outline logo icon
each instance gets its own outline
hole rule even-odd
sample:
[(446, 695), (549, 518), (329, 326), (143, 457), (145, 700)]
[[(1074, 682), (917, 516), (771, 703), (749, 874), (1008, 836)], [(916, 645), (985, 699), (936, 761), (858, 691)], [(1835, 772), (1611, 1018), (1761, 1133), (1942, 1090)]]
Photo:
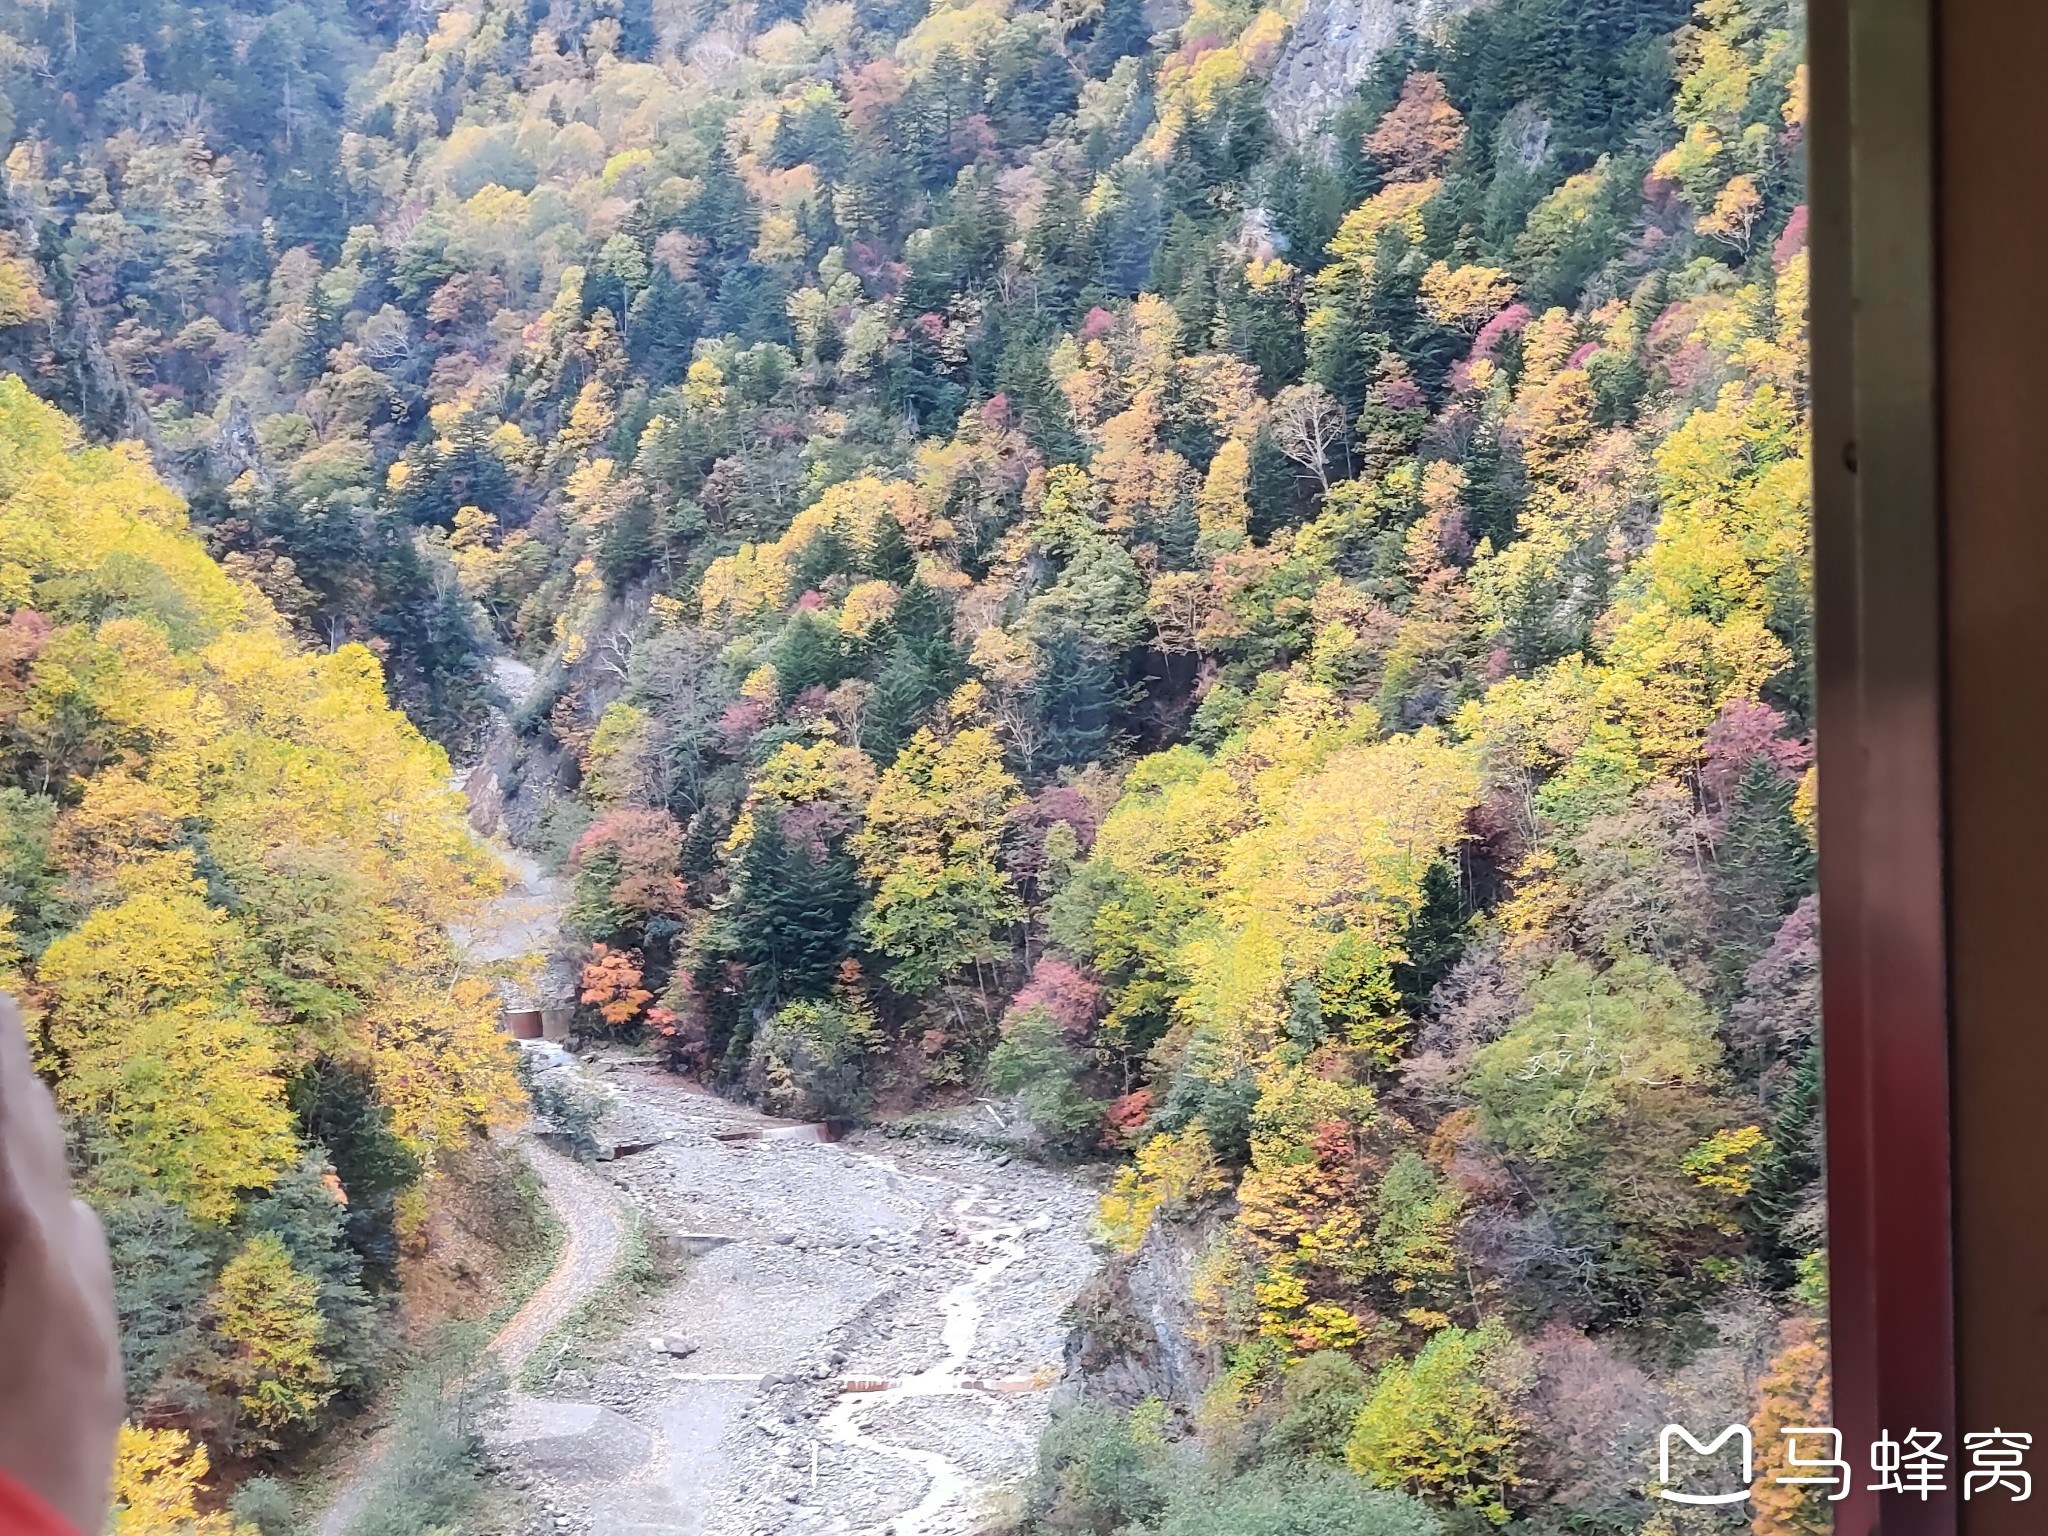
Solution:
[[(1754, 1452), (1752, 1434), (1745, 1424), (1728, 1425), (1713, 1441), (1704, 1444), (1682, 1425), (1668, 1424), (1660, 1431), (1658, 1445), (1659, 1488), (1658, 1497), (1670, 1502), (1692, 1505), (1730, 1505), (1748, 1500), (1754, 1476)], [(1671, 1487), (1671, 1456), (1674, 1439), (1680, 1441), (1697, 1457), (1711, 1457), (1732, 1438), (1738, 1440), (1741, 1451), (1741, 1487), (1734, 1492), (1703, 1494), (1674, 1491)]]

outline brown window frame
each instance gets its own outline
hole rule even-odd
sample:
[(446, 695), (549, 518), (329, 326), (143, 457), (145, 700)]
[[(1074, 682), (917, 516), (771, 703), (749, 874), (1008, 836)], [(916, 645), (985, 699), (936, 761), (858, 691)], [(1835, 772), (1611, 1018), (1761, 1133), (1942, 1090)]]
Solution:
[(2048, 663), (2039, 656), (2048, 628), (2048, 311), (2040, 279), (2048, 264), (2048, 4), (2040, 0), (1811, 0), (1809, 15), (1813, 393), (1821, 890), (1834, 1420), (1864, 1483), (1868, 1445), (1881, 1431), (1938, 1430), (1951, 1461), (1948, 1499), (1857, 1493), (1835, 1508), (1840, 1536), (2001, 1536), (2042, 1530), (2048, 1480), (2034, 1501), (1959, 1500), (1965, 1432), (1998, 1428), (2035, 1434), (2034, 1476), (2048, 1479), (2048, 985)]

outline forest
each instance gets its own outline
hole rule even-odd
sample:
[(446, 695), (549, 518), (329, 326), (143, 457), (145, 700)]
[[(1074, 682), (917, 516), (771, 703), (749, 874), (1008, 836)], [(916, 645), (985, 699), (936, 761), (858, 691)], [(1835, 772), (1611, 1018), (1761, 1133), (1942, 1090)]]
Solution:
[[(1803, 18), (1790, 0), (1493, 0), (1432, 6), (1368, 59), (1301, 51), (1309, 0), (461, 0), (402, 8), (379, 0), (0, 0), (8, 216), (0, 232), (0, 957), (74, 1130), (76, 1164), (115, 1241), (136, 1423), (123, 1450), (128, 1533), (209, 1529), (208, 1465), (281, 1466), (374, 1388), (371, 1343), (442, 1158), (521, 1112), (488, 984), (459, 965), (445, 933), (498, 879), (448, 787), (451, 757), (492, 776), (509, 830), (572, 882), (583, 1027), (783, 1115), (907, 1119), (981, 1094), (1015, 1106), (1033, 1155), (1100, 1175), (1106, 1270), (1078, 1324), (1083, 1391), (1047, 1437), (1024, 1528), (1101, 1536), (1688, 1532), (1732, 1527), (1653, 1498), (1656, 1426), (1750, 1421), (1765, 1452), (1746, 1521), (1759, 1536), (1826, 1531), (1826, 1505), (1777, 1483), (1778, 1425), (1827, 1422), (1810, 660)], [(1166, 1254), (1190, 1277), (1180, 1307), (1212, 1377), (1193, 1403), (1088, 1385), (1126, 1346), (1130, 1275)], [(1303, 126), (1305, 71), (1335, 106)], [(516, 702), (499, 691), (507, 660), (537, 678)]]

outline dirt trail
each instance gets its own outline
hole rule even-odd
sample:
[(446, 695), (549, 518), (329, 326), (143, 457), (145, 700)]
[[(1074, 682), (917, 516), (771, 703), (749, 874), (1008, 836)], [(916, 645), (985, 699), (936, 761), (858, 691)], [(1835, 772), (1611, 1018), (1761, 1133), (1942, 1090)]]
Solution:
[[(527, 1138), (520, 1147), (539, 1180), (544, 1195), (564, 1229), (564, 1244), (549, 1275), (493, 1340), (492, 1347), (513, 1379), (553, 1328), (602, 1285), (616, 1265), (622, 1242), (623, 1220), (617, 1201), (604, 1184), (575, 1162)], [(507, 868), (507, 889), (480, 909), (473, 924), (450, 930), (467, 963), (522, 968), (538, 975), (559, 936), (564, 896), (560, 880), (546, 874), (533, 859), (499, 840), (492, 847)], [(318, 1536), (343, 1536), (365, 1506), (390, 1439), (387, 1428), (371, 1436), (353, 1453), (338, 1489), (318, 1525)], [(500, 657), (500, 665), (525, 673), (524, 686), (531, 687), (531, 670)], [(520, 679), (505, 679), (508, 689)]]
[(552, 1331), (607, 1281), (617, 1266), (623, 1244), (624, 1222), (613, 1192), (581, 1164), (543, 1145), (527, 1140), (521, 1148), (539, 1180), (548, 1203), (564, 1229), (563, 1246), (549, 1275), (494, 1338), (490, 1347), (513, 1380)]
[[(490, 1348), (514, 1382), (531, 1355), (564, 1319), (605, 1284), (616, 1268), (623, 1241), (624, 1222), (617, 1201), (607, 1187), (574, 1161), (528, 1139), (519, 1144), (564, 1232), (562, 1247), (548, 1276), (493, 1339)], [(318, 1526), (319, 1536), (343, 1536), (361, 1513), (376, 1484), (378, 1470), (390, 1446), (392, 1430), (387, 1426), (365, 1441)], [(514, 1420), (527, 1406), (515, 1391), (511, 1411)]]
[(618, 1060), (588, 1069), (612, 1097), (604, 1132), (614, 1141), (648, 1148), (599, 1168), (655, 1230), (698, 1255), (679, 1279), (648, 1299), (634, 1324), (519, 1403), (494, 1455), (544, 1512), (534, 1528), (635, 1536), (766, 1536), (784, 1532), (839, 1536), (963, 1536), (986, 1526), (991, 1509), (1031, 1467), (1066, 1344), (1065, 1310), (1096, 1266), (1086, 1235), (1094, 1196), (1064, 1176), (966, 1149), (860, 1135), (840, 1143), (720, 1139), (775, 1123), (644, 1066)]

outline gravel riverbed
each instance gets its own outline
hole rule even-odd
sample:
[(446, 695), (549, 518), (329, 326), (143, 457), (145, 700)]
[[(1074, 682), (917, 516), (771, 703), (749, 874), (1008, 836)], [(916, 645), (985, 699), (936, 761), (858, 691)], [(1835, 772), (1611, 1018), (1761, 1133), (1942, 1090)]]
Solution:
[(526, 1492), (540, 1531), (572, 1531), (614, 1536), (764, 1536), (784, 1532), (839, 1536), (966, 1536), (994, 1525), (1033, 1463), (1068, 1339), (1070, 1304), (1098, 1266), (1088, 1238), (1094, 1193), (1059, 1172), (961, 1147), (859, 1131), (840, 1142), (725, 1137), (781, 1126), (647, 1065), (612, 1058), (574, 1068), (607, 1095), (599, 1142), (634, 1150), (591, 1169), (650, 1239), (688, 1256), (678, 1277), (624, 1303), (627, 1315), (602, 1341), (575, 1338), (573, 1322), (537, 1350), (538, 1390), (517, 1395), (494, 1439), (493, 1462)]

